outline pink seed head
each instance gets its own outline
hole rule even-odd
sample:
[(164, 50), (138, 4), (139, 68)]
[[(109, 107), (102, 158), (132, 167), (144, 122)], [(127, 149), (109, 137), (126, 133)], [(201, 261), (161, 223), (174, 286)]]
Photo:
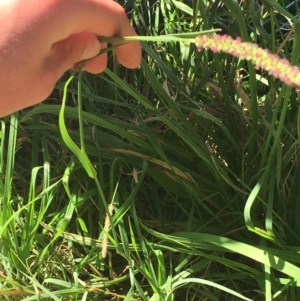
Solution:
[(235, 39), (227, 35), (212, 35), (206, 34), (198, 36), (195, 40), (195, 43), (199, 51), (206, 49), (210, 49), (214, 52), (222, 52), (227, 53), (239, 58), (251, 61), (254, 63), (256, 69), (264, 69), (271, 75), (279, 79), (288, 85), (300, 88), (300, 72), (298, 66), (292, 66), (287, 59), (283, 58), (271, 53), (268, 49), (262, 49), (257, 44), (248, 42), (243, 42), (239, 36)]

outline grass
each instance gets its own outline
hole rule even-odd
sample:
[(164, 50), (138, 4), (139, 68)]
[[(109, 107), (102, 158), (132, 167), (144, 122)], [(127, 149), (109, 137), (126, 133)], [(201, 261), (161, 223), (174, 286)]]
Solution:
[[(95, 75), (77, 73), (67, 86), (68, 74), (58, 84), (51, 98), (43, 103), (1, 120), (0, 161), (0, 300), (199, 300), (203, 301), (262, 300), (299, 301), (300, 261), (299, 256), (300, 210), (299, 161), (299, 123), (298, 90), (287, 86), (262, 70), (256, 70), (251, 63), (226, 54), (207, 51), (198, 52), (194, 45), (183, 41), (165, 42), (143, 42), (143, 59), (141, 68), (131, 71), (123, 69), (111, 58), (109, 67), (103, 74)], [(297, 5), (285, 8), (284, 3), (265, 0), (261, 2), (209, 1), (128, 1), (124, 4), (139, 34), (151, 36), (219, 29), (225, 34), (257, 43), (295, 64), (299, 61), (299, 27)]]

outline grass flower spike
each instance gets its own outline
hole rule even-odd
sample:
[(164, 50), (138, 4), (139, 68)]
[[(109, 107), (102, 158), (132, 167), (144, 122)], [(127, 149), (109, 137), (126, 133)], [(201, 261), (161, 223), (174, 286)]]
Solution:
[(239, 58), (252, 61), (255, 65), (257, 69), (262, 69), (267, 70), (270, 75), (272, 75), (288, 85), (298, 88), (300, 88), (300, 72), (298, 67), (291, 65), (287, 59), (281, 58), (277, 55), (273, 54), (267, 49), (262, 49), (256, 44), (248, 42), (242, 42), (240, 37), (234, 39), (227, 35), (209, 35), (208, 34), (199, 36), (194, 40), (199, 51), (206, 49), (210, 49), (214, 52), (222, 52), (227, 53)]

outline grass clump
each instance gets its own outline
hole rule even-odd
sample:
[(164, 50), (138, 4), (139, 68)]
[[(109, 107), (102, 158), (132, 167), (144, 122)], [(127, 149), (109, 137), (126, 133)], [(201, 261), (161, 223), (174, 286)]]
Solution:
[[(124, 3), (140, 35), (155, 36), (144, 42), (142, 67), (133, 71), (124, 70), (112, 60), (108, 69), (101, 75), (75, 73), (67, 82), (63, 79), (50, 99), (42, 104), (6, 118), (1, 122), (0, 161), (0, 249), (0, 300), (180, 300), (299, 300), (299, 262), (299, 176), (298, 151), (299, 121), (298, 90), (275, 78), (264, 69), (256, 69), (251, 62), (224, 52), (198, 51), (190, 37), (169, 35), (220, 29), (222, 34), (256, 44), (295, 65), (299, 58), (299, 25), (296, 5), (292, 9), (271, 1), (264, 1), (260, 4), (244, 2), (240, 5), (233, 1), (220, 2), (132, 1)], [(162, 34), (177, 42), (152, 41)]]

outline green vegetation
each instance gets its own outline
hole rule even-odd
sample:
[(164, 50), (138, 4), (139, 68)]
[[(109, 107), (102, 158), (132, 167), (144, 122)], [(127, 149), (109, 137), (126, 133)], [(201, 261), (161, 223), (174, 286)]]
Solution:
[[(111, 56), (109, 68), (101, 75), (77, 74), (66, 83), (71, 73), (66, 75), (46, 102), (1, 120), (0, 154), (0, 300), (149, 300), (153, 301), (190, 300), (212, 301), (259, 300), (300, 301), (300, 176), (299, 151), (300, 117), (298, 91), (271, 76), (264, 70), (257, 70), (251, 63), (226, 54), (205, 50), (198, 52), (194, 44), (183, 41), (167, 42), (143, 42), (143, 59), (141, 68), (133, 71), (122, 69)], [(152, 36), (219, 29), (222, 33), (256, 43), (297, 65), (300, 54), (300, 29), (297, 5), (286, 7), (284, 1), (212, 1), (177, 1), (131, 0), (124, 4), (138, 33), (144, 36)]]

